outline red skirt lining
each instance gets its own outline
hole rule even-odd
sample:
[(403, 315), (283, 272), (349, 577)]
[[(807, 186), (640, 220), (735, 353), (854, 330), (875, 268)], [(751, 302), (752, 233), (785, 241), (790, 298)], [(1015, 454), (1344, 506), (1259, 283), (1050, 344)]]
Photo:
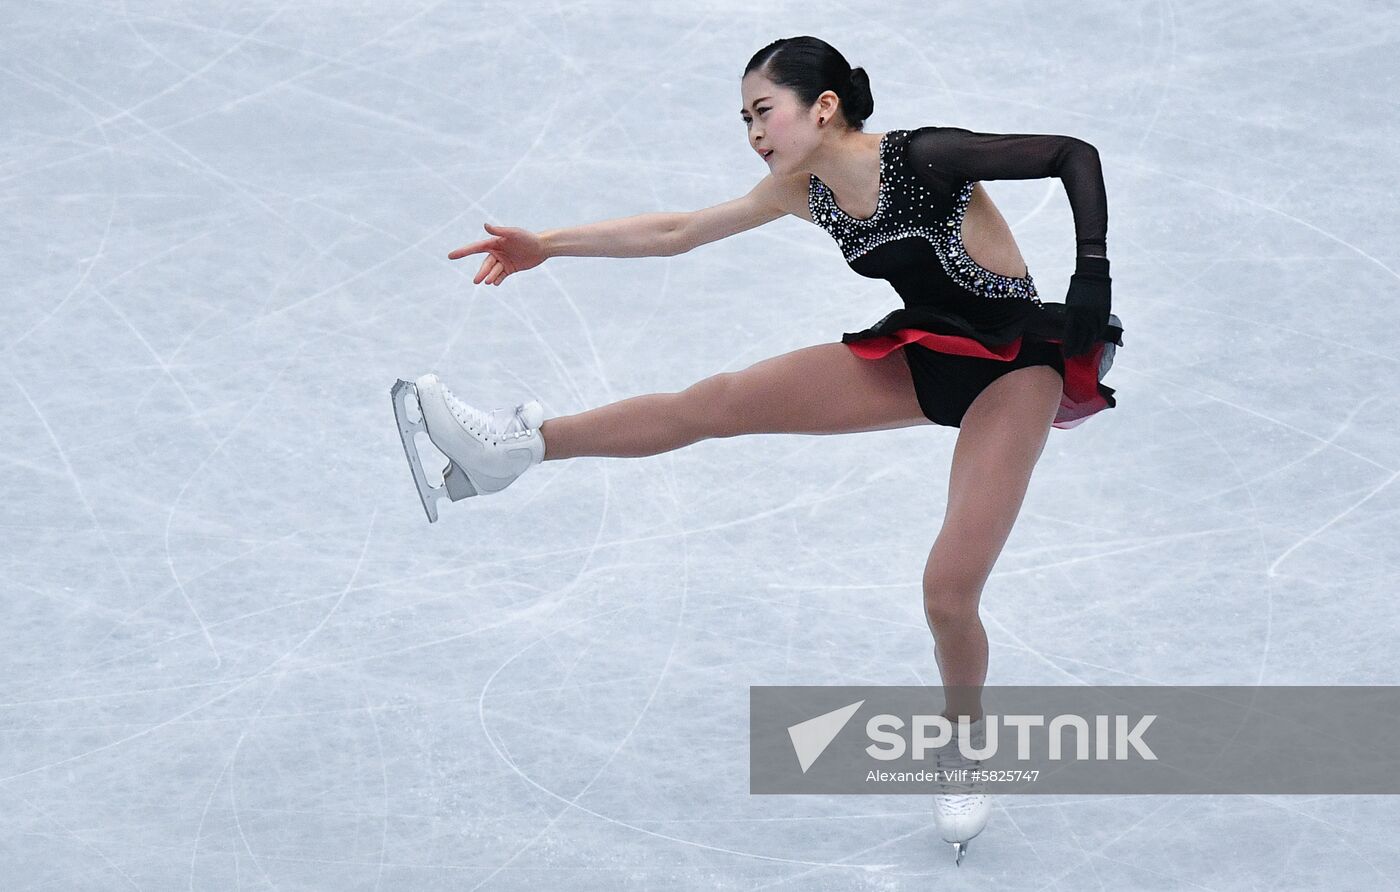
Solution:
[[(870, 337), (846, 343), (854, 355), (864, 359), (879, 359), (907, 344), (915, 343), (939, 352), (965, 356), (1010, 361), (1019, 354), (1023, 337), (1019, 336), (1010, 342), (992, 347), (970, 337), (935, 333), (911, 328), (902, 328), (889, 335)], [(1099, 341), (1090, 352), (1065, 359), (1064, 385), (1059, 410), (1051, 426), (1063, 429), (1075, 427), (1088, 417), (1114, 405), (1111, 398), (1112, 390), (1100, 384), (1099, 372), (1106, 341)], [(1059, 344), (1061, 339), (1044, 337), (1037, 339)]]

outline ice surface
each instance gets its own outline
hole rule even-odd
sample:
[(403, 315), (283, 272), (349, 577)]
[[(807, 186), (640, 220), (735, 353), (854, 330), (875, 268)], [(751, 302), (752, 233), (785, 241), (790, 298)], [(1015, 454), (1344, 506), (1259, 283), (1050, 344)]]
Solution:
[[(766, 173), (738, 120), (739, 78), (750, 54), (780, 35), (822, 35), (870, 73), (877, 107), (869, 132), (941, 123), (988, 131), (1073, 133), (1100, 148), (1110, 205), (1109, 250), (1125, 340), (1109, 378), (1120, 405), (1051, 438), (982, 602), (994, 684), (1395, 684), (1400, 435), (1396, 84), (1400, 10), (1377, 2), (838, 4), (31, 2), (0, 7), (0, 282), (1, 647), (0, 870), (9, 889), (276, 889), (955, 888), (1382, 888), (1400, 883), (1399, 804), (1385, 797), (998, 797), (990, 826), (956, 870), (925, 798), (748, 795), (748, 686), (938, 682), (919, 581), (940, 522), (956, 430), (926, 426), (842, 436), (770, 435), (713, 440), (651, 458), (548, 461), (501, 494), (449, 504), (430, 526), (414, 492), (386, 395), (393, 380), (436, 370), (456, 393), (487, 408), (540, 398), (549, 418), (692, 382), (863, 328), (899, 304), (891, 288), (851, 273), (827, 234), (793, 217), (670, 259), (559, 258), (495, 287), (471, 285), (480, 259), (445, 260), (490, 222), (538, 230), (653, 211), (696, 210), (743, 194)], [(1073, 267), (1073, 228), (1061, 184), (1052, 180), (989, 183), (1046, 298), (1059, 300)]]

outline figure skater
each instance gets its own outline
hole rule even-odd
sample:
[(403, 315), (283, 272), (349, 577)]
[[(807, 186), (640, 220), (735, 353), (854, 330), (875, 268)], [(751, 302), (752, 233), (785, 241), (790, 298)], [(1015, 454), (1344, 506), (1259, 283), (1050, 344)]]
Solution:
[[(538, 401), (484, 412), (461, 401), (432, 374), (396, 383), (392, 392), (405, 449), (429, 519), (435, 521), (437, 501), (500, 491), (541, 460), (652, 456), (708, 439), (754, 434), (838, 434), (932, 424), (959, 428), (951, 463), (946, 513), (923, 572), (922, 591), (937, 660), (956, 737), (980, 738), (984, 728), (981, 700), (989, 649), (978, 609), (982, 589), (1013, 525), (1051, 427), (1069, 428), (1115, 403), (1112, 389), (1101, 383), (1123, 331), (1110, 306), (1106, 195), (1098, 154), (1091, 144), (1070, 136), (978, 133), (947, 125), (864, 133), (862, 124), (874, 108), (867, 75), (821, 39), (805, 36), (777, 40), (754, 55), (741, 78), (742, 116), (751, 146), (770, 171), (746, 196), (689, 213), (656, 213), (542, 232), (485, 224), (490, 237), (452, 251), (450, 260), (486, 253), (473, 282), (494, 285), (553, 256), (674, 256), (791, 214), (821, 226), (835, 238), (849, 266), (861, 276), (888, 279), (905, 303), (868, 329), (701, 380), (680, 392), (647, 394), (546, 421)], [(1064, 303), (1042, 303), (1011, 232), (979, 180), (1047, 178), (1061, 179), (1073, 213), (1078, 259)], [(935, 798), (935, 823), (960, 864), (967, 842), (984, 828), (991, 807), (982, 785), (943, 789)], [(428, 483), (412, 440), (421, 429), (448, 458), (442, 487)], [(939, 769), (977, 766), (947, 746), (937, 754)]]

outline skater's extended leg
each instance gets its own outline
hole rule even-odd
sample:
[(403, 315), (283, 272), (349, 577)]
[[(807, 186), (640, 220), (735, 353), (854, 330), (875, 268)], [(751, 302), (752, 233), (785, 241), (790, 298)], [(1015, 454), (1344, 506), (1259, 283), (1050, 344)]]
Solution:
[(755, 433), (833, 434), (886, 429), (930, 423), (920, 409), (902, 349), (874, 361), (855, 356), (843, 342), (811, 346), (764, 360), (741, 371), (716, 374), (676, 393), (656, 393), (629, 398), (573, 415), (547, 419), (540, 430), (546, 444), (544, 460), (589, 456), (640, 457), (671, 451), (704, 439)]
[(995, 380), (973, 401), (962, 422), (952, 458), (946, 515), (925, 567), (923, 589), (926, 616), (935, 639), (936, 657), (948, 698), (948, 718), (966, 715), (973, 721), (982, 716), (980, 695), (987, 671), (987, 637), (977, 612), (982, 589), (1018, 515), (1032, 472), (1046, 442), (1062, 394), (1062, 379), (1055, 369), (1042, 365), (1017, 369)]

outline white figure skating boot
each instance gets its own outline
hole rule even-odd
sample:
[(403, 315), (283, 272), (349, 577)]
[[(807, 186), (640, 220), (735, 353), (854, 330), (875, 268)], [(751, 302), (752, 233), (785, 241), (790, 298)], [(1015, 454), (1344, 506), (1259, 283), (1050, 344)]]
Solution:
[[(539, 429), (544, 419), (543, 407), (534, 400), (511, 409), (499, 408), (486, 412), (465, 404), (442, 385), (436, 374), (421, 375), (413, 384), (399, 379), (390, 391), (405, 452), (430, 523), (437, 520), (437, 502), (445, 495), (453, 501), (476, 495), (493, 493), (505, 489), (530, 467), (543, 461), (545, 445)], [(424, 472), (413, 436), (421, 430), (447, 458), (441, 486), (432, 486)]]
[[(934, 798), (936, 828), (944, 840), (953, 844), (956, 864), (960, 866), (970, 841), (984, 829), (991, 811), (990, 797), (985, 793), (985, 782), (973, 779), (972, 773), (981, 769), (981, 760), (963, 756), (959, 746), (961, 726), (954, 721), (952, 741), (935, 751), (935, 766), (938, 772), (937, 793)], [(980, 751), (985, 744), (985, 716), (968, 726), (969, 743), (972, 748)]]

